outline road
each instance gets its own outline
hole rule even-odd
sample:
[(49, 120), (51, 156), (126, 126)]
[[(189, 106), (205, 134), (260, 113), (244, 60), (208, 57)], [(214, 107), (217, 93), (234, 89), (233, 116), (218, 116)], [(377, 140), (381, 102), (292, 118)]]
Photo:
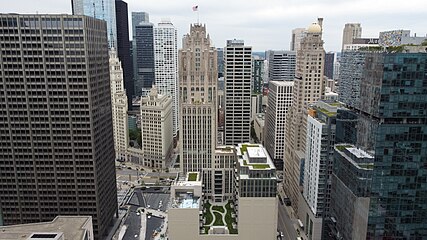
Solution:
[(291, 220), (289, 216), (288, 211), (285, 209), (288, 208), (280, 203), (279, 202), (278, 217), (278, 227), (279, 231), (282, 231), (284, 235), (284, 240), (292, 240), (297, 238), (297, 234), (294, 227), (294, 221)]

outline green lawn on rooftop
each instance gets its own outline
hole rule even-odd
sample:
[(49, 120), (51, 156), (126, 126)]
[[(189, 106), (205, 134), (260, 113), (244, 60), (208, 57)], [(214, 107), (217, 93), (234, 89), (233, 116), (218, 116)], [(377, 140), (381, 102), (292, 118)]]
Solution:
[(189, 173), (188, 177), (188, 181), (197, 181), (197, 177), (199, 175), (196, 173)]

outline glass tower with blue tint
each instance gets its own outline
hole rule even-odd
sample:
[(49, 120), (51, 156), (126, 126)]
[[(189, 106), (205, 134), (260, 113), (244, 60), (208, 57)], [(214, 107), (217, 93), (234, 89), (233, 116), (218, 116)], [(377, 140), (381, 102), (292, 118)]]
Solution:
[(71, 0), (72, 6), (72, 15), (81, 15), (90, 16), (107, 22), (107, 33), (109, 45), (110, 49), (113, 47), (117, 49), (117, 38), (116, 21), (116, 17), (115, 0)]

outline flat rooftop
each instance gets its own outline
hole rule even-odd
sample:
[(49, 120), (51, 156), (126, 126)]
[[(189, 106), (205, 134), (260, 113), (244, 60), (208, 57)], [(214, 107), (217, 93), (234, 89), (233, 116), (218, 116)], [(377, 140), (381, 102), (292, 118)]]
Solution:
[(373, 159), (374, 157), (362, 150), (358, 148), (350, 147), (349, 147), (345, 149), (349, 150), (348, 151), (356, 157), (359, 158), (368, 158)]
[(249, 158), (265, 158), (267, 157), (265, 153), (261, 147), (249, 147), (248, 146), (247, 151)]
[(174, 200), (173, 198), (173, 201), (172, 206), (176, 208), (199, 208), (199, 197), (197, 197), (190, 193), (177, 193)]
[[(59, 216), (50, 222), (46, 222), (5, 226), (0, 226), (0, 239), (5, 240), (28, 240), (34, 234), (58, 234), (63, 233), (65, 240), (83, 240), (86, 231), (85, 227), (91, 223), (92, 219), (90, 216)], [(44, 239), (42, 238), (33, 238), (36, 239)], [(51, 237), (51, 239), (57, 239), (52, 237)]]

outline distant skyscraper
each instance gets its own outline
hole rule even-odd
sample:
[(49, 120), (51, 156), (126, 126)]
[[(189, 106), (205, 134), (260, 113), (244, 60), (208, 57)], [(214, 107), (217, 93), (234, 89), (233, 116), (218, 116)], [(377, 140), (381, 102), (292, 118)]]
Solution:
[(267, 51), (268, 69), (268, 75), (269, 81), (292, 81), (295, 76), (296, 56), (296, 52), (292, 51), (285, 51), (270, 50)]
[(149, 13), (145, 12), (133, 12), (131, 13), (132, 17), (132, 35), (134, 40), (135, 34), (135, 27), (141, 23), (149, 23)]
[(0, 14), (3, 23), (0, 27), (0, 32), (9, 32), (8, 37), (0, 38), (1, 48), (0, 108), (3, 112), (0, 116), (0, 163), (1, 167), (0, 182), (0, 217), (5, 225), (46, 221), (50, 221), (59, 215), (88, 215), (93, 217), (94, 232), (96, 239), (104, 239), (117, 210), (115, 163), (110, 91), (110, 84), (107, 27), (104, 21), (84, 16), (60, 15), (32, 15)]
[(116, 19), (116, 15), (115, 0), (71, 0), (72, 6), (72, 15), (81, 15), (90, 16), (107, 22), (107, 33), (109, 45), (110, 48), (117, 48), (117, 40)]
[(141, 117), (142, 145), (144, 157), (142, 165), (146, 167), (161, 169), (166, 169), (168, 166), (173, 148), (173, 101), (171, 96), (158, 94), (156, 86), (153, 86), (149, 94), (141, 100)]
[(306, 29), (304, 28), (297, 28), (292, 30), (292, 34), (290, 46), (290, 51), (297, 51), (300, 47), (300, 45), (301, 41), (305, 34)]
[(305, 157), (305, 151), (307, 124), (307, 109), (309, 104), (318, 101), (324, 94), (324, 81), (323, 77), (324, 61), (324, 53), (322, 35), (322, 23), (323, 19), (319, 18), (317, 23), (313, 23), (307, 30), (306, 36), (302, 39), (300, 48), (297, 52), (297, 61), (296, 72), (294, 80), (293, 99), (291, 108), (289, 109), (286, 121), (285, 154), (284, 162), (285, 166), (285, 192), (290, 199), (293, 208), (298, 214), (298, 200), (302, 187), (303, 168), (301, 166)]
[[(201, 171), (205, 182), (210, 182), (213, 176), (209, 169), (212, 169), (214, 165), (213, 156), (217, 140), (217, 78), (217, 52), (215, 47), (211, 46), (211, 41), (204, 25), (198, 24), (190, 25), (190, 33), (185, 35), (183, 39), (183, 47), (179, 51), (179, 71), (180, 109), (180, 123), (179, 139), (181, 168), (184, 173), (196, 171)], [(206, 188), (212, 188), (211, 183)]]
[(265, 118), (265, 147), (273, 161), (277, 169), (282, 170), (283, 168), (283, 163), (285, 144), (285, 132), (286, 116), (290, 107), (292, 103), (293, 95), (293, 81), (269, 81), (269, 88), (268, 101), (267, 108)]
[(333, 79), (334, 67), (334, 63), (335, 53), (331, 52), (329, 52), (325, 54), (325, 59), (324, 74), (327, 78), (332, 79)]
[(134, 45), (133, 53), (135, 61), (134, 64), (134, 69), (135, 71), (134, 76), (135, 96), (141, 96), (147, 94), (155, 82), (155, 69), (154, 52), (154, 48), (153, 23), (147, 23), (143, 22), (135, 26)]
[(224, 75), (224, 49), (222, 48), (217, 48), (218, 62), (218, 78), (223, 77)]
[(224, 137), (226, 145), (236, 145), (240, 143), (250, 142), (251, 116), (251, 90), (252, 68), (252, 47), (244, 45), (244, 40), (228, 40), (227, 45), (224, 49), (224, 67), (225, 97), (225, 116)]
[(111, 92), (112, 114), (112, 118), (116, 159), (126, 160), (127, 153), (127, 149), (129, 145), (128, 136), (128, 119), (127, 112), (128, 108), (127, 104), (128, 104), (126, 93), (124, 87), (123, 70), (120, 62), (118, 58), (117, 53), (114, 49), (111, 49), (110, 52), (109, 67), (110, 65), (110, 84)]
[(253, 65), (252, 84), (252, 93), (256, 93), (258, 94), (262, 93), (264, 82), (265, 69), (264, 62), (266, 60), (262, 59), (255, 59), (255, 56), (253, 59)]
[(179, 111), (178, 101), (179, 99), (177, 87), (178, 81), (178, 70), (177, 35), (177, 31), (173, 24), (168, 20), (162, 20), (154, 30), (154, 48), (155, 70), (155, 84), (160, 94), (167, 95), (173, 99), (173, 136), (176, 137), (179, 129), (179, 119), (178, 115)]
[(390, 31), (380, 32), (379, 37), (379, 45), (382, 46), (386, 47), (393, 46), (397, 46), (410, 44), (411, 45), (419, 45), (425, 41), (427, 40), (427, 36), (421, 37), (414, 36), (410, 36), (410, 30), (394, 30)]
[(352, 44), (354, 38), (361, 38), (362, 32), (362, 28), (360, 23), (346, 23), (343, 32), (342, 48), (340, 49), (344, 49), (344, 45), (348, 44)]
[(130, 50), (129, 31), (128, 16), (128, 7), (127, 3), (121, 0), (115, 0), (116, 14), (117, 40), (117, 51), (118, 57), (122, 65), (123, 72), (124, 84), (128, 101), (128, 108), (131, 109), (132, 105), (132, 97), (134, 94), (134, 90), (133, 71), (131, 55)]

